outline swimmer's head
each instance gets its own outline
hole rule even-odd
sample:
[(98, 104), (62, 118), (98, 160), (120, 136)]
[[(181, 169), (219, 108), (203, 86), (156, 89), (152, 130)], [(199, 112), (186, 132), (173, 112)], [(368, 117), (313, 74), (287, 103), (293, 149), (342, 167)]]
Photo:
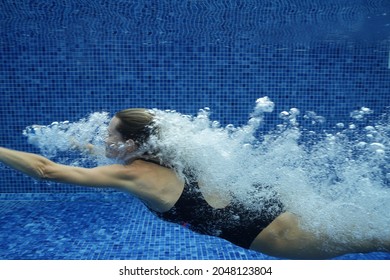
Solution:
[(124, 158), (129, 154), (135, 151), (149, 138), (151, 131), (151, 126), (154, 116), (145, 109), (137, 109), (125, 109), (115, 114), (110, 123), (108, 129), (108, 136), (106, 140), (106, 156), (110, 158)]
[(151, 127), (153, 120), (153, 116), (148, 110), (141, 108), (134, 108), (130, 109), (127, 109), (120, 111), (115, 114), (115, 117), (119, 119), (119, 123), (117, 124), (116, 129), (122, 136), (124, 140), (133, 140), (136, 144), (140, 144), (146, 141), (149, 137), (151, 133)]

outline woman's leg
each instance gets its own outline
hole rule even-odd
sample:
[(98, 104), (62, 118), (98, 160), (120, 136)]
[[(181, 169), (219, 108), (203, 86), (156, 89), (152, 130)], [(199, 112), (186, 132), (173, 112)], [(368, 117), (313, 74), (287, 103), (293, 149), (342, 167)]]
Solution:
[(310, 233), (299, 226), (299, 220), (297, 216), (291, 213), (287, 212), (277, 217), (274, 221), (259, 234), (252, 243), (250, 249), (258, 251), (273, 256), (291, 259), (327, 259), (350, 253), (364, 253), (376, 251), (388, 251), (389, 246), (385, 247), (380, 245), (378, 241), (359, 241), (351, 239), (350, 245), (339, 242), (328, 236)]

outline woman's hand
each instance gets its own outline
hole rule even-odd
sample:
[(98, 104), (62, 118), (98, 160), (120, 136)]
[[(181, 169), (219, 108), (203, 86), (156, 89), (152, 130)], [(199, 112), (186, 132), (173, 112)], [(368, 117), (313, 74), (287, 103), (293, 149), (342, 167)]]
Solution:
[(70, 141), (71, 141), (71, 145), (72, 149), (75, 149), (80, 151), (90, 153), (88, 154), (93, 154), (95, 153), (95, 149), (94, 145), (90, 144), (91, 143), (84, 144), (80, 144), (75, 138), (71, 138)]

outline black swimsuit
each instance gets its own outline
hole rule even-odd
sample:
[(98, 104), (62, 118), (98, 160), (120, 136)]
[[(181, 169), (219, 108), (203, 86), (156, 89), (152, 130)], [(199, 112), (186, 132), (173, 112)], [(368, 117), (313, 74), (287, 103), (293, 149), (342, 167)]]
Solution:
[[(207, 203), (199, 189), (197, 182), (185, 183), (184, 189), (179, 199), (171, 209), (162, 213), (150, 210), (155, 214), (162, 219), (171, 222), (183, 225), (196, 232), (219, 237), (229, 241), (241, 247), (248, 249), (253, 241), (260, 232), (266, 227), (280, 214), (284, 211), (283, 206), (277, 197), (277, 194), (267, 201), (263, 201), (263, 211), (248, 208), (237, 200), (233, 200), (229, 205), (224, 208), (218, 209), (213, 208)], [(261, 188), (261, 186), (256, 187)]]

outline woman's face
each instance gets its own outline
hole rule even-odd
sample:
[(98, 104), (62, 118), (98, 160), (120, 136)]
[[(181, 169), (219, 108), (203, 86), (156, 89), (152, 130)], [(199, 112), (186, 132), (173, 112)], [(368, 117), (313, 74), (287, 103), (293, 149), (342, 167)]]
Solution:
[(108, 127), (108, 135), (105, 141), (106, 147), (105, 154), (106, 152), (106, 157), (111, 158), (119, 158), (123, 152), (123, 150), (125, 147), (125, 142), (121, 134), (117, 131), (116, 127), (120, 121), (117, 117), (113, 117)]

